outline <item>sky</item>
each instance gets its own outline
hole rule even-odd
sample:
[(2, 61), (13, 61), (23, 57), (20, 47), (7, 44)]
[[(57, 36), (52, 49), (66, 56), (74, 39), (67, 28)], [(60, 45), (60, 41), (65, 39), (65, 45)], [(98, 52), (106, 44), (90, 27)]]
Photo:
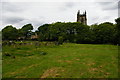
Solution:
[(0, 3), (0, 30), (2, 30), (5, 26), (10, 25), (12, 25), (18, 29), (20, 28), (24, 25), (30, 23), (33, 25), (34, 29), (34, 31), (37, 30), (38, 27), (44, 24), (48, 24), (58, 22), (76, 22), (77, 18), (77, 13), (79, 9), (81, 14), (86, 10), (87, 14), (87, 23), (88, 25), (97, 24), (95, 23), (99, 24), (105, 22), (110, 22), (115, 23), (115, 19), (119, 16), (118, 13), (118, 1), (120, 0), (2, 0)]

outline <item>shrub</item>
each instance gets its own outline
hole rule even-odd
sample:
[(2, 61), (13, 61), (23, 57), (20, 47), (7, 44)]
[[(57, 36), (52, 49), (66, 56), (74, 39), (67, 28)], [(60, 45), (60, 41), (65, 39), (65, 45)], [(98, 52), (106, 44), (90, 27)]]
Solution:
[(59, 36), (58, 41), (58, 45), (61, 44), (63, 44), (63, 37), (61, 36)]

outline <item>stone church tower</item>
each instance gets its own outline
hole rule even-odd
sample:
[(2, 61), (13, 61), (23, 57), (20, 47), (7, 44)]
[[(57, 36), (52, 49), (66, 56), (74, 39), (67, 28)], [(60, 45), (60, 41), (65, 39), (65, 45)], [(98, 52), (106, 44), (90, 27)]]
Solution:
[(87, 25), (87, 20), (86, 15), (86, 11), (82, 14), (80, 14), (80, 10), (78, 10), (77, 17), (77, 22), (81, 22), (82, 23), (85, 25)]

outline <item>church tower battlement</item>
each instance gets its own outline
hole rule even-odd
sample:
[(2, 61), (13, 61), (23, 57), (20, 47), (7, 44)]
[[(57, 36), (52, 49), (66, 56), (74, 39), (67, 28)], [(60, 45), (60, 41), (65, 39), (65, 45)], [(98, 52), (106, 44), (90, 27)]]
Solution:
[(80, 14), (80, 10), (78, 10), (77, 17), (77, 22), (80, 22), (84, 24), (85, 25), (87, 25), (87, 20), (86, 15), (86, 11), (82, 13), (84, 14)]

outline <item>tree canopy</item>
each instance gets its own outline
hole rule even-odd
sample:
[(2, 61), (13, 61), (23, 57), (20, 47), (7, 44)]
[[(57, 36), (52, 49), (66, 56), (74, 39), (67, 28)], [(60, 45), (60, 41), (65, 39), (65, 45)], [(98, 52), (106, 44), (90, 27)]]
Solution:
[(115, 18), (116, 24), (114, 24), (109, 22), (105, 22), (100, 24), (94, 24), (90, 26), (81, 24), (80, 22), (66, 22), (68, 23), (62, 22), (58, 22), (50, 24), (44, 24), (38, 27), (38, 28), (39, 29), (34, 32), (32, 32), (33, 28), (32, 24), (27, 24), (22, 27), (23, 28), (17, 29), (11, 25), (7, 26), (3, 29), (2, 30), (2, 39), (5, 40), (11, 40), (18, 39), (18, 37), (26, 37), (23, 39), (30, 39), (31, 35), (35, 34), (35, 32), (38, 36), (38, 40), (43, 41), (56, 41), (61, 44), (63, 42), (81, 43), (86, 43), (103, 44), (118, 44), (120, 41), (120, 39), (118, 39), (120, 34), (120, 18), (117, 18), (116, 20)]
[(6, 26), (3, 30), (2, 28), (2, 39), (5, 40), (12, 40), (17, 39), (18, 35), (17, 32), (18, 34), (18, 30), (14, 27), (12, 25), (8, 25), (10, 26)]

